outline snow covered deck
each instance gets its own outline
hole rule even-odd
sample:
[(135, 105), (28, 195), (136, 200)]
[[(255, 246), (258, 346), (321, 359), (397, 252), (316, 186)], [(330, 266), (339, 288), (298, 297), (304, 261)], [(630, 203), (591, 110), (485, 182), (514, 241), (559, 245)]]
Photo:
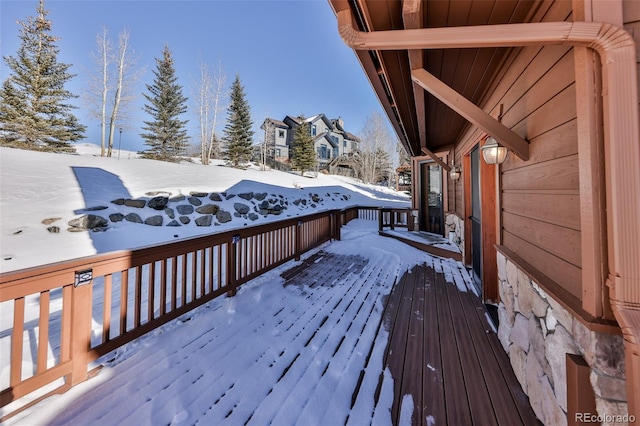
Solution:
[(106, 356), (100, 374), (62, 395), (51, 397), (9, 420), (7, 424), (49, 423), (54, 424), (284, 424), (325, 425), (350, 424), (535, 424), (535, 418), (488, 321), (481, 301), (468, 289), (466, 270), (453, 260), (432, 257), (395, 240), (378, 236), (371, 222), (355, 220), (344, 228), (342, 240), (327, 244), (300, 262), (287, 263), (242, 286), (234, 298), (218, 298)]

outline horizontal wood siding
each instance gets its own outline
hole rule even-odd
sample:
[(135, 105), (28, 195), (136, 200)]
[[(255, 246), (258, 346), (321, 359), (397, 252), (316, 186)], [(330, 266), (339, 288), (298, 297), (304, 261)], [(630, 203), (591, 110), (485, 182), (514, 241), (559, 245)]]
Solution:
[[(488, 92), (481, 106), (494, 117), (498, 117), (502, 105), (502, 123), (530, 142), (530, 158), (525, 162), (511, 152), (500, 169), (500, 219), (502, 244), (542, 272), (577, 298), (581, 298), (581, 227), (577, 131), (577, 113), (573, 49), (563, 46), (535, 46), (513, 49)], [(545, 1), (531, 21), (571, 21), (571, 1)], [(456, 164), (461, 164), (462, 158), (485, 134), (478, 129), (469, 127), (456, 148)], [(455, 197), (455, 211), (464, 218), (462, 187), (458, 182)]]

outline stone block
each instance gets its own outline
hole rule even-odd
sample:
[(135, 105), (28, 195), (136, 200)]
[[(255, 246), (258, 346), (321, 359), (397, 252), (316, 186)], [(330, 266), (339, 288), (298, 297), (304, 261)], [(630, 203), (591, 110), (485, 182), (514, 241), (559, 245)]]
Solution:
[(508, 320), (510, 325), (513, 325), (515, 318), (515, 302), (514, 298), (513, 289), (508, 283), (504, 282), (499, 286), (500, 292), (501, 301), (504, 305), (506, 316)]
[(505, 352), (508, 352), (510, 344), (511, 325), (508, 320), (506, 312), (503, 304), (500, 304), (498, 308), (498, 316), (499, 322), (498, 333), (498, 337), (500, 341)]
[(572, 330), (574, 318), (569, 312), (551, 297), (548, 297), (546, 300), (550, 307), (550, 311), (555, 319), (564, 327), (568, 330)]
[(515, 374), (524, 392), (528, 394), (527, 387), (527, 370), (526, 372), (527, 355), (521, 348), (513, 344), (509, 349), (509, 356), (512, 367)]
[(544, 377), (541, 367), (536, 357), (532, 354), (528, 354), (526, 362), (526, 371), (527, 393), (532, 408), (534, 412), (539, 419), (544, 420), (543, 415), (543, 407), (542, 390), (541, 381)]
[(590, 379), (597, 397), (600, 397), (605, 399), (623, 402), (627, 402), (626, 387), (626, 382), (624, 379), (601, 375), (592, 370), (591, 372)]
[(507, 280), (506, 269), (506, 264), (507, 260), (504, 255), (503, 255), (499, 252), (497, 252), (497, 265), (498, 277), (500, 281), (505, 281)]
[(541, 419), (545, 425), (563, 426), (567, 426), (567, 420), (566, 413), (560, 406), (553, 388), (549, 382), (548, 377), (543, 377), (541, 380), (542, 415)]
[(624, 420), (628, 417), (628, 407), (627, 403), (607, 400), (605, 399), (596, 397), (596, 409), (599, 416), (602, 416), (603, 421), (601, 426), (625, 426), (629, 423)]
[(517, 293), (519, 294), (515, 298), (515, 310), (521, 314), (528, 318), (532, 316), (533, 312), (534, 292), (530, 285), (515, 283), (518, 287)]
[(567, 407), (566, 368), (566, 353), (579, 354), (579, 351), (572, 337), (564, 327), (558, 326), (553, 333), (549, 334), (546, 339), (546, 359), (551, 369), (556, 397), (561, 408), (566, 411)]
[(536, 357), (545, 375), (548, 376), (550, 381), (553, 380), (552, 372), (546, 357), (546, 342), (538, 319), (532, 316), (528, 321), (528, 328), (527, 330), (530, 343), (528, 352), (530, 356), (532, 352)]
[(521, 348), (526, 352), (529, 352), (530, 341), (528, 333), (528, 322), (527, 318), (519, 314), (516, 314), (514, 324), (509, 337), (510, 342), (516, 345)]
[(594, 333), (595, 341), (595, 361), (593, 368), (600, 372), (613, 377), (621, 378), (625, 378), (625, 355), (623, 339), (621, 335), (617, 335), (601, 333)]
[(513, 286), (517, 285), (518, 281), (517, 279), (518, 275), (518, 269), (514, 263), (509, 260), (507, 260), (506, 265), (506, 270), (507, 280), (510, 285)]

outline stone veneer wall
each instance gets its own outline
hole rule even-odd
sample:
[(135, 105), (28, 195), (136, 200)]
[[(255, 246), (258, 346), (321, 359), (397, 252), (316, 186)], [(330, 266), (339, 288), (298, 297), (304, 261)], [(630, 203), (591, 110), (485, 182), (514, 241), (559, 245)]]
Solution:
[(451, 243), (455, 244), (460, 249), (461, 253), (464, 253), (463, 245), (464, 235), (464, 220), (459, 217), (455, 214), (451, 213), (445, 213), (445, 228), (446, 232), (444, 236), (449, 239)]
[(499, 305), (499, 325), (498, 336), (511, 361), (512, 367), (538, 418), (546, 425), (566, 425), (567, 398), (565, 353), (580, 354), (591, 367), (590, 377), (596, 398), (597, 413), (590, 413), (605, 418), (605, 425), (626, 424), (606, 421), (607, 420), (621, 418), (627, 414), (625, 379), (624, 348), (622, 336), (593, 332), (558, 303), (512, 262), (498, 251), (497, 258), (501, 301)]

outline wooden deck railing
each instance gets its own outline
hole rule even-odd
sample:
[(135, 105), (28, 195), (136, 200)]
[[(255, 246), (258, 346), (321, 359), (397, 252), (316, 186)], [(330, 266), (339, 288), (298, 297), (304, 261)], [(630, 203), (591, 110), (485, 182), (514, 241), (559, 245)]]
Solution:
[(411, 209), (381, 208), (378, 215), (379, 231), (383, 231), (387, 227), (393, 230), (397, 227), (405, 227), (410, 231), (414, 231), (414, 217)]
[[(355, 218), (378, 220), (379, 208), (354, 207), (343, 210), (335, 210), (135, 250), (114, 252), (38, 267), (0, 274), (0, 300), (3, 317), (12, 316), (12, 324), (1, 324), (0, 337), (4, 373), (9, 362), (9, 377), (1, 376), (0, 408), (46, 386), (55, 388), (36, 399), (33, 403), (53, 393), (59, 393), (87, 379), (89, 363), (159, 326), (224, 293), (234, 295), (238, 286), (267, 271), (278, 266), (331, 239), (340, 239), (340, 227)], [(10, 336), (10, 347), (5, 343)]]

